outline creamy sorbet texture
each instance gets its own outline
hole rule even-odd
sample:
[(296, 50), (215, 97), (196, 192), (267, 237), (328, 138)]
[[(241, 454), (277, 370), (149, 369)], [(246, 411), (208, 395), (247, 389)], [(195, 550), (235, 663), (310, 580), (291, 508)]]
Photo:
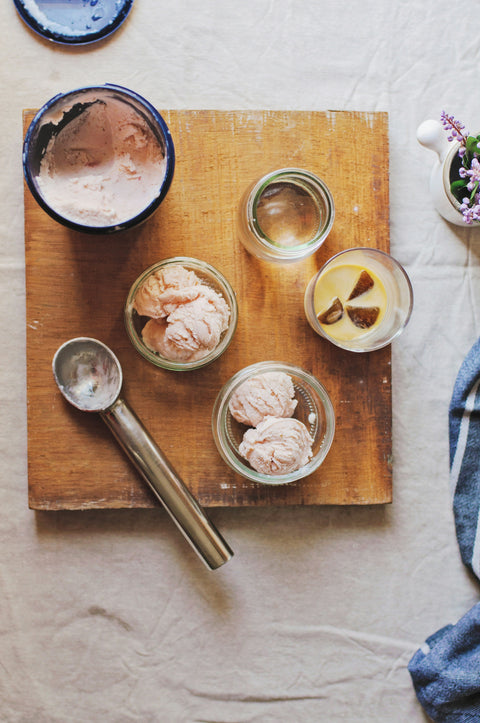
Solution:
[(245, 458), (253, 469), (265, 475), (284, 475), (300, 469), (311, 459), (313, 440), (304, 423), (293, 417), (297, 405), (293, 380), (287, 373), (272, 371), (253, 376), (242, 383), (233, 393), (229, 402), (229, 412), (235, 420), (250, 427), (244, 434), (238, 449), (240, 455)]
[(192, 362), (203, 358), (216, 348), (220, 342), (223, 334), (229, 327), (230, 309), (223, 296), (201, 280), (196, 273), (180, 265), (173, 265), (153, 272), (138, 289), (133, 302), (133, 307), (140, 316), (150, 317), (141, 332), (143, 341), (150, 350), (157, 353), (174, 362)]
[(131, 105), (115, 98), (110, 97), (94, 102), (83, 110), (51, 138), (41, 163), (37, 181), (40, 192), (50, 207), (65, 218), (82, 225), (99, 227), (113, 225), (124, 222), (140, 214), (159, 194), (166, 170), (166, 160), (162, 146), (147, 122)]
[(233, 393), (229, 403), (230, 412), (235, 419), (241, 423), (255, 427), (268, 416), (291, 417), (297, 405), (294, 387), (291, 377), (283, 372), (266, 372), (249, 378), (241, 384), (237, 390)]
[(312, 447), (313, 441), (304, 424), (297, 419), (291, 418), (266, 417), (256, 428), (247, 429), (239, 448), (239, 453), (244, 456), (255, 470), (266, 475), (283, 475), (297, 470), (306, 464), (312, 458)]

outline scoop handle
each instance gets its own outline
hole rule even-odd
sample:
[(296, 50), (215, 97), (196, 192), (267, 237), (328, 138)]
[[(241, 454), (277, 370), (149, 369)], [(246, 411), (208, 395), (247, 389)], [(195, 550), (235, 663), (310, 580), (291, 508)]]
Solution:
[(110, 408), (100, 413), (105, 422), (124, 451), (140, 472), (156, 496), (166, 509), (185, 537), (210, 569), (216, 569), (233, 557), (233, 552), (208, 518), (202, 508), (170, 464), (139, 419), (122, 399), (118, 398)]

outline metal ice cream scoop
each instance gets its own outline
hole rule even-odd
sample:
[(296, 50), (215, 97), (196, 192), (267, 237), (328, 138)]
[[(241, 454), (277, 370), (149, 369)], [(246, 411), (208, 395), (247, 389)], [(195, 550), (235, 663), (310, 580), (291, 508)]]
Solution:
[(179, 477), (138, 418), (120, 397), (123, 377), (120, 363), (114, 353), (100, 341), (85, 336), (69, 340), (60, 346), (53, 358), (53, 372), (57, 385), (66, 400), (81, 411), (98, 412), (130, 459), (140, 472), (156, 496), (164, 506), (188, 541), (210, 569), (216, 569), (231, 558), (234, 553), (207, 517), (204, 511)]

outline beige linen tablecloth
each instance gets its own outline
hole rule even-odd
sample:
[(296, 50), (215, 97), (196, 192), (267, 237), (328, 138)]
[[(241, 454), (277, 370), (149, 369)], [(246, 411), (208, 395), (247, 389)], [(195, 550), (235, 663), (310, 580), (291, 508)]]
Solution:
[[(42, 40), (27, 29), (10, 0), (0, 3), (2, 36), (0, 220), (0, 403), (3, 419), (0, 430), (0, 720), (5, 723), (307, 723), (339, 721), (397, 723), (426, 720), (414, 694), (406, 665), (426, 636), (459, 617), (478, 599), (478, 587), (462, 566), (456, 545), (448, 488), (447, 408), (454, 380), (463, 357), (480, 333), (480, 232), (450, 226), (433, 211), (427, 183), (433, 159), (414, 139), (418, 123), (447, 109), (477, 132), (480, 126), (476, 47), (470, 17), (445, 0), (386, 4), (381, 0), (300, 3), (289, 0), (135, 1), (130, 17), (110, 40), (84, 48), (65, 48)], [(409, 327), (393, 345), (394, 504), (369, 508), (214, 509), (210, 515), (237, 553), (233, 560), (213, 574), (205, 569), (161, 510), (70, 513), (34, 513), (27, 508), (27, 466), (22, 138), (22, 108), (40, 106), (58, 92), (105, 81), (131, 87), (160, 108), (277, 109), (388, 111), (390, 122), (391, 250), (411, 275), (417, 304)]]

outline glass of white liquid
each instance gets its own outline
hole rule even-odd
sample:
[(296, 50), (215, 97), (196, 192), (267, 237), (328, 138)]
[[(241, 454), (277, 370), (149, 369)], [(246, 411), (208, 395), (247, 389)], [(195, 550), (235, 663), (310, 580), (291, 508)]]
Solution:
[(377, 249), (360, 247), (344, 250), (331, 258), (310, 281), (305, 291), (304, 306), (307, 319), (314, 331), (339, 347), (356, 352), (369, 352), (384, 347), (402, 332), (409, 320), (413, 306), (413, 291), (409, 277), (401, 265), (390, 255)]

